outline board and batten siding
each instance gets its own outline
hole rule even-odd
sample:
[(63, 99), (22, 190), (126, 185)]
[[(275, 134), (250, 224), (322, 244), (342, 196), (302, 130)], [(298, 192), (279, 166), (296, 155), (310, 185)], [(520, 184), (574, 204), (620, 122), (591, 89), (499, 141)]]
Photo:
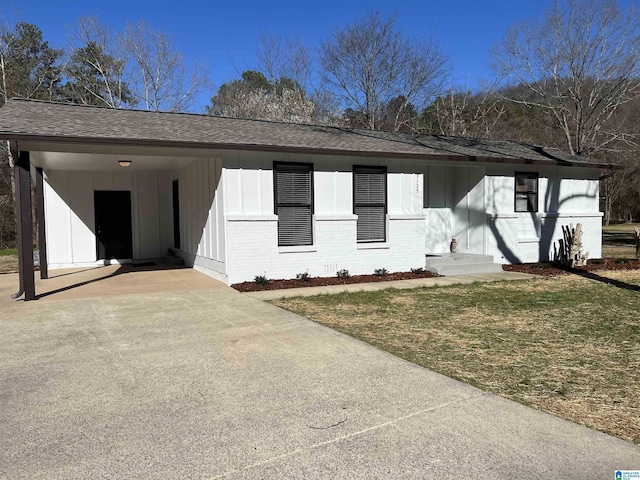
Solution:
[(131, 192), (133, 260), (155, 259), (164, 257), (172, 242), (170, 180), (167, 172), (138, 172), (134, 171), (112, 172), (74, 172), (53, 170), (45, 172), (44, 192), (45, 202), (47, 253), (50, 269), (95, 265), (97, 260), (96, 249), (94, 191), (113, 191), (118, 190)]
[[(385, 268), (389, 271), (407, 271), (411, 268), (424, 266), (425, 223), (423, 209), (423, 185), (422, 174), (414, 161), (392, 161), (334, 156), (240, 152), (225, 152), (224, 157), (224, 172), (226, 197), (225, 210), (226, 218), (228, 281), (234, 283), (253, 280), (257, 275), (264, 275), (268, 278), (295, 278), (296, 274), (307, 272), (312, 276), (334, 276), (338, 270), (347, 269), (352, 274), (369, 274), (378, 268)], [(278, 247), (277, 218), (274, 208), (273, 162), (312, 163), (314, 189), (313, 244), (306, 246)], [(386, 220), (387, 240), (383, 243), (356, 243), (356, 217), (353, 213), (353, 192), (352, 173), (354, 165), (387, 166), (387, 209)]]
[[(185, 264), (213, 277), (226, 282), (226, 239), (224, 219), (223, 178), (222, 160), (218, 157), (212, 158), (199, 158), (194, 160), (174, 174), (168, 183), (168, 188), (171, 189), (171, 182), (177, 178), (179, 187), (180, 223), (180, 238), (181, 248), (176, 252), (185, 260)], [(173, 246), (173, 232), (170, 239)], [(168, 196), (171, 202), (171, 191)]]
[(425, 250), (427, 254), (438, 254), (448, 252), (451, 240), (456, 237), (459, 252), (485, 254), (485, 234), (486, 218), (484, 199), (484, 181), (485, 167), (435, 166), (424, 164), (422, 170), (424, 177), (424, 211), (426, 222)]
[[(487, 224), (487, 253), (494, 256), (495, 261), (503, 263), (514, 263), (544, 261), (553, 259), (554, 247), (563, 236), (562, 226), (583, 224), (583, 250), (589, 252), (590, 258), (601, 258), (602, 214), (599, 210), (599, 173), (597, 169), (570, 167), (491, 166), (487, 168), (486, 186)], [(538, 212), (515, 212), (515, 172), (533, 172), (539, 174), (538, 189)]]

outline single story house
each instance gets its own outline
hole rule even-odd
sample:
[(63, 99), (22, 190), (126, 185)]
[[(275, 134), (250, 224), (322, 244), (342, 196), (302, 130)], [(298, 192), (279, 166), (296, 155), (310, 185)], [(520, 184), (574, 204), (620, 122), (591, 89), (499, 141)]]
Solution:
[(20, 228), (22, 285), (27, 299), (33, 298), (32, 232), (30, 184), (35, 176), (41, 237), (41, 258), (45, 275), (47, 270), (119, 262), (146, 262), (163, 257), (172, 248), (188, 265), (229, 284), (251, 280), (258, 275), (274, 278), (291, 278), (306, 271), (312, 276), (333, 276), (343, 268), (356, 275), (370, 273), (377, 268), (400, 272), (424, 266), (426, 256), (448, 253), (452, 238), (457, 239), (457, 252), (491, 256), (498, 264), (547, 260), (553, 255), (554, 243), (562, 237), (561, 225), (583, 223), (584, 247), (593, 259), (601, 256), (601, 215), (599, 211), (599, 178), (606, 165), (588, 159), (518, 142), (376, 131), (216, 117), (204, 115), (126, 110), (18, 99), (12, 99), (0, 109), (0, 139), (9, 140), (15, 160), (21, 212)]

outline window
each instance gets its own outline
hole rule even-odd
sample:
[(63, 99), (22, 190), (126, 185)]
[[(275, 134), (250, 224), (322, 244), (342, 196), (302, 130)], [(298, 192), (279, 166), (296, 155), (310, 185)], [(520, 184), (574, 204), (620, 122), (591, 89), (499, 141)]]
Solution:
[(385, 220), (386, 210), (386, 167), (364, 167), (354, 166), (353, 172), (354, 182), (354, 212), (357, 216), (357, 242), (386, 242), (386, 224)]
[(538, 173), (515, 173), (515, 212), (538, 212)]
[(278, 217), (278, 246), (289, 246), (312, 245), (313, 241), (312, 234), (312, 223), (313, 205), (312, 164), (285, 163), (274, 163), (274, 181), (275, 213)]

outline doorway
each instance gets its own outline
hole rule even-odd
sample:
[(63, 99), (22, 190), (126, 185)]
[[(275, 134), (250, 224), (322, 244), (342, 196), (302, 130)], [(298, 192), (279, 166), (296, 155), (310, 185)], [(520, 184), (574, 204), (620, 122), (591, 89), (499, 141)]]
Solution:
[(174, 248), (179, 250), (181, 248), (180, 235), (180, 220), (179, 191), (179, 183), (178, 179), (172, 181), (172, 183), (173, 217)]
[(121, 259), (132, 259), (131, 191), (95, 191), (94, 196), (97, 260)]

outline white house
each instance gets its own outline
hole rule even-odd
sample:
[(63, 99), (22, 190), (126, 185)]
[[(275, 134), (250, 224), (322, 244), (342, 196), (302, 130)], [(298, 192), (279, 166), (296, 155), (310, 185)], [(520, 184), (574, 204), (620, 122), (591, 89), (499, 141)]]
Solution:
[[(0, 138), (9, 140), (17, 165), (22, 212), (30, 211), (30, 196), (24, 193), (34, 174), (44, 215), (38, 215), (42, 226), (41, 255), (45, 270), (119, 262), (146, 262), (165, 257), (169, 247), (186, 260), (186, 264), (229, 284), (251, 280), (258, 274), (273, 278), (292, 278), (305, 271), (312, 276), (332, 276), (342, 268), (353, 274), (372, 273), (376, 267), (398, 272), (425, 266), (425, 256), (447, 253), (452, 238), (457, 238), (458, 252), (491, 256), (498, 264), (548, 260), (553, 254), (554, 242), (562, 238), (561, 225), (583, 223), (583, 243), (593, 259), (601, 256), (601, 214), (599, 210), (599, 177), (605, 165), (552, 150), (515, 142), (384, 132), (224, 118), (201, 115), (136, 111), (13, 99), (0, 109)], [(21, 215), (23, 251), (30, 248), (30, 215)], [(25, 279), (30, 273), (29, 254), (20, 261)]]

